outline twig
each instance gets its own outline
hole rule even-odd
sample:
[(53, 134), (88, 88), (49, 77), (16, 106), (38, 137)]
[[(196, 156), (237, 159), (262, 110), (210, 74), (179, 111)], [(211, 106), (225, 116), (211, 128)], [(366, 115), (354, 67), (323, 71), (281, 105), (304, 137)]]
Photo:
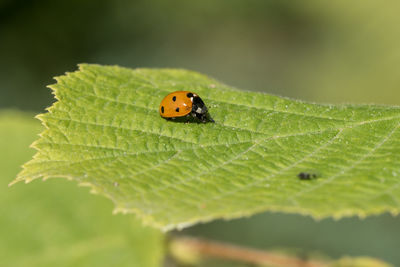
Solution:
[(313, 260), (306, 260), (291, 256), (260, 250), (237, 246), (225, 243), (190, 237), (176, 237), (170, 242), (174, 243), (175, 248), (179, 247), (184, 249), (186, 253), (191, 253), (203, 257), (213, 257), (228, 260), (238, 261), (251, 264), (262, 265), (266, 265), (280, 267), (326, 267), (330, 263)]

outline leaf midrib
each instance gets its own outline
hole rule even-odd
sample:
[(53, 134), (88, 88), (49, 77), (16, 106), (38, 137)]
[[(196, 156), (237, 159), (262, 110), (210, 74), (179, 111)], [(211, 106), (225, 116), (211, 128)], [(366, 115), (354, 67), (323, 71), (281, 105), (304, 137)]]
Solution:
[[(375, 123), (387, 120), (392, 120), (400, 118), (400, 116), (396, 117), (392, 117), (386, 118), (367, 121), (362, 121), (358, 123), (345, 127), (337, 128), (330, 128), (322, 130), (301, 132), (292, 134), (276, 135), (272, 136), (268, 136), (264, 139), (256, 139), (237, 142), (226, 143), (222, 144), (200, 145), (199, 143), (185, 142), (197, 146), (195, 147), (186, 149), (166, 150), (157, 150), (145, 152), (132, 153), (127, 150), (115, 147), (97, 146), (82, 144), (59, 143), (51, 142), (53, 143), (40, 142), (40, 144), (54, 144), (72, 146), (80, 146), (88, 148), (101, 148), (113, 150), (124, 151), (124, 154), (120, 154), (111, 156), (110, 157), (116, 156), (115, 157), (126, 155), (138, 155), (148, 153), (170, 152), (187, 151), (206, 148), (210, 147), (232, 145), (247, 143), (252, 143), (260, 141), (264, 142), (265, 141), (295, 136), (299, 136), (316, 134), (320, 134), (331, 131), (348, 129), (365, 124), (370, 123)], [(51, 117), (57, 119), (69, 121), (73, 121), (79, 123), (86, 124), (90, 124), (101, 127), (105, 127), (122, 128), (116, 126), (99, 124), (95, 123), (91, 123), (78, 121), (65, 118), (59, 118), (52, 115)], [(135, 129), (123, 128), (122, 129), (133, 131), (139, 131)], [(170, 136), (162, 135), (163, 137), (167, 138), (176, 139)], [(160, 136), (160, 134), (154, 133), (150, 133), (155, 135)], [(40, 147), (35, 146), (39, 150), (41, 150)], [(51, 161), (40, 161), (43, 162), (53, 162)], [(178, 139), (179, 141), (186, 142), (183, 140)], [(143, 131), (144, 134), (149, 132)], [(78, 161), (72, 163), (80, 163)], [(98, 158), (93, 158), (94, 160)]]

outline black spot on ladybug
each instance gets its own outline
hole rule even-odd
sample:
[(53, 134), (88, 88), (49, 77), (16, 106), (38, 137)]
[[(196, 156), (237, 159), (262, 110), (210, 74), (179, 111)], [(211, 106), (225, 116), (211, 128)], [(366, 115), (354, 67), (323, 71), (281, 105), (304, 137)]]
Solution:
[(176, 112), (179, 112), (179, 108), (180, 107), (176, 108)]
[(161, 112), (164, 113), (164, 106), (161, 107)]
[(317, 174), (313, 173), (304, 172), (300, 172), (297, 176), (300, 180), (310, 180), (315, 179), (317, 178)]
[(193, 93), (187, 93), (187, 97), (189, 98), (193, 97)]
[(172, 100), (175, 102), (176, 100), (176, 96), (173, 96)]

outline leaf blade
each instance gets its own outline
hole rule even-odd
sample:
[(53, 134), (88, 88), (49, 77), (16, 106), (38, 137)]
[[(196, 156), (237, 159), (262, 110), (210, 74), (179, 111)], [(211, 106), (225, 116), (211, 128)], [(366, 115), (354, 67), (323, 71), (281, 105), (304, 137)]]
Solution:
[[(41, 177), (64, 176), (92, 186), (93, 190), (113, 200), (117, 211), (134, 212), (153, 225), (167, 230), (217, 218), (231, 218), (245, 216), (266, 210), (293, 212), (311, 215), (318, 218), (329, 216), (365, 215), (387, 211), (397, 214), (400, 206), (397, 174), (400, 170), (394, 163), (400, 160), (396, 153), (400, 147), (399, 134), (400, 108), (366, 105), (345, 105), (339, 106), (311, 104), (264, 94), (239, 91), (202, 75), (190, 71), (162, 69), (155, 70), (145, 69), (130, 70), (114, 66), (81, 65), (80, 70), (57, 78), (57, 84), (51, 86), (58, 101), (43, 114), (38, 117), (47, 128), (34, 146), (39, 151), (34, 160), (26, 164), (16, 181), (23, 180), (27, 181)], [(182, 124), (164, 121), (158, 114), (158, 105), (164, 95), (175, 90), (191, 90), (199, 94), (207, 104), (216, 123), (202, 124)], [(315, 169), (321, 176), (314, 181), (299, 181), (297, 173)], [(373, 187), (383, 190), (383, 194)]]

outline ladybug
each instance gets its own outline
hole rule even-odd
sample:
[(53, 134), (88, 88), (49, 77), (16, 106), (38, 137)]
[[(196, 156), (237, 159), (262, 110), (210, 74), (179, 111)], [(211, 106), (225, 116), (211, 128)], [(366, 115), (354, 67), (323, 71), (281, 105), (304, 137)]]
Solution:
[(164, 97), (160, 104), (159, 111), (161, 117), (174, 120), (177, 119), (183, 119), (187, 121), (191, 116), (197, 120), (204, 122), (214, 122), (208, 114), (208, 110), (201, 98), (197, 94), (190, 91), (176, 91), (171, 93)]

